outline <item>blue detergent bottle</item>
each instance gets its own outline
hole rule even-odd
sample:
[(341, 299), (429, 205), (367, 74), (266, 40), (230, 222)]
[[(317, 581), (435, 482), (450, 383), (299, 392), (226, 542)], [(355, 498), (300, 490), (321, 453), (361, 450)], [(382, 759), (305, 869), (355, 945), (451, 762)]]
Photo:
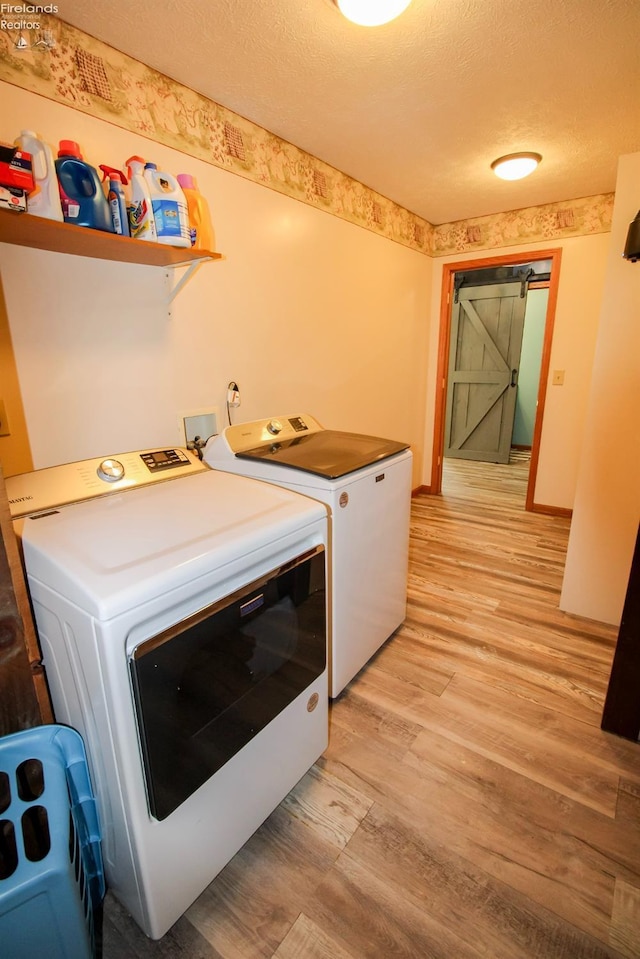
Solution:
[(113, 226), (109, 205), (103, 191), (97, 170), (83, 160), (79, 146), (75, 141), (61, 140), (55, 165), (58, 180), (63, 216), (65, 222), (113, 233)]

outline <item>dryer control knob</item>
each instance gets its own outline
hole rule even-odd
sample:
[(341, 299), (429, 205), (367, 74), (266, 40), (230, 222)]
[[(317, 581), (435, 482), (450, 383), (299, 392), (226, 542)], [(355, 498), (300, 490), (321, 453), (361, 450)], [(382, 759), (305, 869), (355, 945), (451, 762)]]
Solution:
[(283, 428), (282, 424), (279, 420), (275, 419), (270, 421), (267, 425), (267, 429), (272, 435), (276, 435), (280, 433)]
[(98, 478), (110, 483), (115, 482), (123, 478), (125, 473), (125, 469), (121, 462), (115, 459), (105, 459), (99, 464), (97, 471)]

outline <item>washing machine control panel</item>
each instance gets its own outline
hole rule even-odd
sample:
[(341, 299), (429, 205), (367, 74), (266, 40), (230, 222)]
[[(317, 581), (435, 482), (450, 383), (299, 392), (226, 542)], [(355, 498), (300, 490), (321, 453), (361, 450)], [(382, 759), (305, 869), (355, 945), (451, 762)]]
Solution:
[(224, 431), (225, 442), (232, 454), (236, 454), (273, 441), (273, 437), (277, 436), (279, 442), (294, 439), (304, 433), (315, 433), (323, 429), (319, 422), (307, 414), (298, 415), (296, 414), (249, 422), (227, 427)]
[(191, 451), (178, 448), (144, 450), (64, 464), (5, 478), (12, 519), (55, 509), (102, 495), (126, 490), (177, 477), (207, 470), (207, 466)]
[(170, 449), (168, 450), (157, 450), (146, 452), (140, 454), (141, 458), (151, 473), (179, 468), (189, 464), (190, 460), (182, 449)]
[(294, 432), (305, 432), (309, 431), (309, 428), (305, 422), (300, 416), (288, 418), (288, 422), (290, 426)]

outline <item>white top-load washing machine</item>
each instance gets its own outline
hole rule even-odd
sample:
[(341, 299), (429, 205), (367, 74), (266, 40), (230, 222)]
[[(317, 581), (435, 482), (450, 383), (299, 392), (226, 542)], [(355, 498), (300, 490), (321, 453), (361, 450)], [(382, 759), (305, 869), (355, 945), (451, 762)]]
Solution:
[(149, 450), (60, 466), (8, 478), (6, 484), (22, 549), (44, 665), (57, 721), (75, 727), (84, 737), (101, 823), (107, 884), (149, 936), (160, 938), (253, 833), (326, 748), (328, 736), (325, 563), (327, 536), (327, 508), (288, 490), (211, 470), (186, 450)]
[(203, 458), (213, 468), (260, 479), (315, 498), (330, 508), (330, 695), (335, 698), (405, 619), (406, 609), (412, 458), (408, 444), (378, 437), (325, 429), (309, 414), (283, 416), (230, 426), (209, 440)]

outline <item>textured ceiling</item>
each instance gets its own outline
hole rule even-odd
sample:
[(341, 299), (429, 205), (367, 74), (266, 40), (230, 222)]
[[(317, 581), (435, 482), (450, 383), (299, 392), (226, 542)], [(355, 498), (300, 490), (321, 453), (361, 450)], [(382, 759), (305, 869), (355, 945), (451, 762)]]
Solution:
[[(618, 155), (640, 150), (640, 0), (415, 0), (398, 20), (378, 28), (357, 27), (343, 18), (330, 0), (127, 0), (65, 0), (59, 7), (59, 17), (281, 136), (435, 224), (614, 190)], [(541, 152), (544, 162), (530, 178), (515, 184), (499, 181), (490, 170), (492, 159), (519, 150)]]

